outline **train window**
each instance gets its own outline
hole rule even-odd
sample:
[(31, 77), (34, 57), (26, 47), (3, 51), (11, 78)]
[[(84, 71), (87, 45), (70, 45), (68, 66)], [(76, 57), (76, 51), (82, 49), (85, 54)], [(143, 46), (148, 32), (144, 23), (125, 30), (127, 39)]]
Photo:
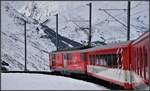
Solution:
[(142, 65), (142, 69), (143, 73), (142, 71), (143, 79), (145, 75), (144, 71), (145, 73), (145, 60), (144, 56), (145, 58), (144, 54), (144, 50), (145, 52), (144, 48), (143, 46), (142, 51), (142, 58), (143, 60)]
[(147, 51), (145, 47), (144, 48), (144, 78), (146, 79), (147, 78), (146, 75), (146, 69), (148, 64), (147, 63), (148, 59), (147, 61)]
[(92, 66), (92, 62), (93, 58), (92, 60), (92, 55), (90, 55), (90, 63)]
[(67, 60), (67, 54), (64, 54), (64, 60)]
[(100, 56), (96, 55), (96, 63), (98, 66), (99, 62), (99, 57)]
[(92, 60), (94, 66), (95, 64), (95, 56), (93, 54), (93, 62)]
[(144, 56), (145, 66), (147, 66), (147, 60), (148, 62), (147, 57), (147, 51), (145, 47), (144, 50)]
[(70, 60), (72, 59), (72, 57), (71, 53), (68, 53), (67, 55), (67, 59)]
[(98, 60), (98, 64), (101, 65), (101, 59), (100, 55), (97, 55)]
[(142, 52), (142, 48), (140, 48), (140, 76), (142, 76), (142, 72), (143, 66), (142, 67), (143, 63), (142, 65), (143, 59)]
[(71, 60), (72, 57), (70, 53), (66, 53), (65, 55), (64, 53), (64, 59), (67, 60)]
[(138, 63), (139, 63), (138, 59), (139, 61), (138, 57), (139, 58), (138, 54), (139, 52), (137, 47), (137, 74), (139, 74), (138, 70), (139, 66)]
[(81, 53), (80, 56), (81, 60), (85, 61), (86, 59), (86, 54), (85, 53)]
[(107, 60), (107, 66), (111, 66), (112, 65), (111, 56), (108, 56), (107, 58), (108, 62)]
[(139, 47), (137, 50), (137, 66), (138, 76), (139, 74), (139, 69), (140, 63), (139, 65), (140, 60), (139, 53)]
[[(115, 65), (116, 68), (118, 65), (119, 64), (121, 64), (121, 54), (118, 55), (114, 54), (107, 54), (105, 55), (96, 55), (96, 59), (95, 60), (96, 62), (95, 63), (100, 65), (107, 66), (111, 66)], [(119, 56), (119, 61), (118, 59)], [(118, 62), (117, 63), (117, 61), (118, 61)]]
[(94, 55), (90, 55), (90, 63), (91, 65), (95, 65), (95, 56)]
[(105, 55), (103, 61), (103, 65), (106, 66), (107, 66), (107, 64), (109, 60), (108, 61), (108, 57), (109, 56)]
[(115, 53), (113, 56), (113, 62), (114, 64), (112, 65), (117, 65), (117, 55)]
[(137, 55), (136, 57), (137, 53), (136, 55), (137, 52), (135, 48), (134, 51), (135, 49), (135, 56), (134, 54), (135, 58), (134, 56), (135, 62), (135, 64), (133, 61), (134, 66), (134, 70), (136, 73), (136, 61)]
[(138, 48), (136, 48), (136, 57), (137, 55), (136, 60), (136, 73), (138, 73)]
[(94, 56), (92, 56), (92, 65), (94, 65)]

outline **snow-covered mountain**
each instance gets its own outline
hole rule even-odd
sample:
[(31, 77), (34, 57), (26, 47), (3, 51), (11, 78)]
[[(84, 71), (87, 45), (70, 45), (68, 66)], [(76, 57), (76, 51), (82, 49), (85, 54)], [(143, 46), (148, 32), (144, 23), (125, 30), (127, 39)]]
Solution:
[[(85, 29), (88, 28), (89, 7), (86, 4), (90, 3), (88, 2), (61, 2), (44, 2), (35, 1), (31, 2), (28, 2), (23, 9), (19, 10), (20, 12), (41, 22), (49, 18), (49, 22), (45, 25), (47, 25), (52, 28), (55, 29), (55, 18), (54, 14), (57, 13), (59, 14), (59, 33), (62, 35), (77, 41), (79, 42), (83, 41), (87, 41), (88, 37), (88, 30)], [(106, 42), (119, 41), (117, 40), (123, 41), (121, 40), (126, 41), (126, 28), (122, 25), (114, 20), (114, 19), (103, 11), (99, 11), (100, 8), (105, 9), (111, 9), (109, 8), (118, 9), (127, 9), (127, 2), (114, 2), (116, 1), (108, 2), (98, 2), (94, 1), (92, 2), (93, 6), (92, 12), (93, 16), (92, 18), (93, 28), (93, 34), (92, 41), (101, 41), (106, 40)], [(148, 19), (149, 21), (148, 12), (149, 8), (148, 7), (148, 2), (145, 2), (140, 1), (136, 2), (132, 2), (131, 9), (131, 39), (135, 39), (141, 30), (143, 31), (147, 31), (148, 29)], [(123, 10), (121, 11), (108, 11), (111, 15), (116, 17), (119, 21), (120, 20), (125, 26), (127, 22), (127, 10)], [(82, 36), (81, 39), (77, 38), (78, 36)]]
[[(1, 15), (2, 23), (1, 21), (2, 27), (1, 32), (2, 56), (2, 60), (10, 64), (7, 68), (10, 70), (24, 70), (24, 26), (21, 20), (23, 19), (27, 21), (27, 66), (29, 70), (49, 70), (48, 63), (48, 53), (56, 49), (55, 44), (55, 14), (58, 13), (59, 15), (59, 34), (61, 39), (60, 42), (63, 48), (66, 47), (74, 47), (86, 43), (88, 40), (88, 14), (89, 6), (85, 5), (89, 3), (88, 1), (74, 1), (70, 2), (66, 1), (61, 2), (55, 1), (2, 1), (1, 8)], [(122, 26), (127, 24), (127, 10), (117, 11), (108, 11), (111, 15), (116, 17), (122, 24), (117, 22), (110, 16), (103, 11), (98, 10), (101, 9), (111, 9), (109, 8), (118, 9), (127, 9), (127, 2), (123, 2), (110, 1), (112, 2), (93, 1), (92, 4), (92, 42), (104, 42), (108, 43), (113, 42), (126, 41), (126, 27)], [(146, 1), (138, 1), (132, 2), (131, 9), (131, 40), (136, 38), (145, 31), (148, 31), (149, 27), (149, 3)]]

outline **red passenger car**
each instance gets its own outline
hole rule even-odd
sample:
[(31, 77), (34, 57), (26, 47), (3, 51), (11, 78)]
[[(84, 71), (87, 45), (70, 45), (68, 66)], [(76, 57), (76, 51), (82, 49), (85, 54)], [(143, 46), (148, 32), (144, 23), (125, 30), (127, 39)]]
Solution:
[(132, 43), (131, 52), (131, 63), (130, 67), (132, 72), (132, 78), (133, 88), (135, 88), (141, 85), (145, 85), (148, 84), (149, 80), (149, 75), (148, 71), (149, 73), (150, 61), (150, 53), (149, 55), (150, 49), (149, 36), (149, 32), (147, 32), (142, 35)]
[(77, 50), (73, 51), (65, 51), (55, 52), (50, 54), (50, 68), (54, 71), (64, 72), (71, 73), (76, 73), (85, 74), (86, 68), (86, 66), (84, 58), (86, 58), (86, 57), (82, 50)]
[(129, 59), (130, 53), (130, 47), (132, 42), (130, 40), (130, 42), (115, 44), (111, 44), (104, 46), (96, 48), (92, 48), (87, 50), (88, 51), (87, 55), (88, 59), (87, 62), (88, 60), (87, 70), (88, 74), (98, 78), (101, 79), (108, 81), (111, 83), (116, 84), (125, 88), (126, 89), (130, 89), (131, 87), (129, 75), (129, 67), (130, 57)]

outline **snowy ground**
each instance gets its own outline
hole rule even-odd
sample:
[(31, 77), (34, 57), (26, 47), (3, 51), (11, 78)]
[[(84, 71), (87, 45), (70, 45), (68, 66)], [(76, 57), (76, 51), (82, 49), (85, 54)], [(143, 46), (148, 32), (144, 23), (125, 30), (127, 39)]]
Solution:
[(106, 90), (108, 89), (102, 86), (99, 86), (95, 84), (87, 82), (86, 82), (79, 80), (69, 78), (58, 76), (47, 75), (37, 74), (33, 74), (17, 73), (2, 73), (2, 79), (1, 84), (2, 90)]

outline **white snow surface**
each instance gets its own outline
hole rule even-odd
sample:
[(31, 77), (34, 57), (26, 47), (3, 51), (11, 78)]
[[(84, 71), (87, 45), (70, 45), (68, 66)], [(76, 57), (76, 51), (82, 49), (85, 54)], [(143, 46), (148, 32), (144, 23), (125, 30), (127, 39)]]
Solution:
[(37, 74), (33, 74), (17, 73), (2, 73), (1, 78), (2, 76), (1, 84), (2, 90), (108, 90), (108, 89), (102, 86), (97, 85), (92, 83), (86, 82), (83, 81), (70, 78), (63, 77), (59, 76), (47, 75)]

